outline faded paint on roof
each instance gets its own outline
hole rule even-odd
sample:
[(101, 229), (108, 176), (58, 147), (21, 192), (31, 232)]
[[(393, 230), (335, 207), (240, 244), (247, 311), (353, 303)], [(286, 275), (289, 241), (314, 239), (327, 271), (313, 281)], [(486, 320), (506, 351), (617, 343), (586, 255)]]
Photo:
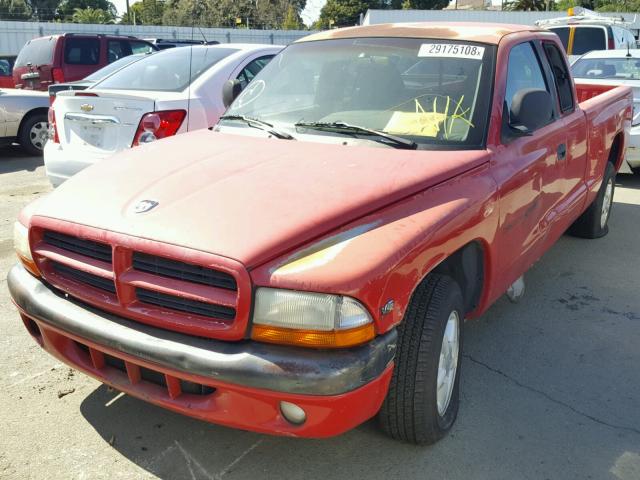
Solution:
[(297, 41), (296, 43), (321, 40), (349, 38), (374, 37), (395, 37), (463, 40), (483, 43), (496, 44), (506, 35), (517, 32), (526, 31), (541, 31), (536, 27), (524, 25), (489, 23), (464, 22), (422, 22), (418, 23), (395, 23), (350, 27), (326, 31), (311, 35)]

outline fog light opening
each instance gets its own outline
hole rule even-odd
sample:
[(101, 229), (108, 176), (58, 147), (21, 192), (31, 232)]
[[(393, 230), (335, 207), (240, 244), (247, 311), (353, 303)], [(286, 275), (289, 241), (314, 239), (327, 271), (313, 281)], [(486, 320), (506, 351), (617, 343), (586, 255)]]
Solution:
[(302, 425), (306, 420), (306, 414), (304, 410), (300, 407), (292, 403), (284, 401), (280, 401), (280, 410), (284, 418), (290, 423), (297, 426)]

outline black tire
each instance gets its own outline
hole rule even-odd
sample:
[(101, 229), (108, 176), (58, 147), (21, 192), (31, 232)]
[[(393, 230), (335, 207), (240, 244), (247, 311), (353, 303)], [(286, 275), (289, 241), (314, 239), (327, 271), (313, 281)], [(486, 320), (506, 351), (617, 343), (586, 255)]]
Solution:
[[(46, 113), (37, 113), (30, 115), (24, 120), (19, 133), (18, 140), (22, 148), (31, 155), (42, 155), (44, 146), (46, 140), (39, 136), (39, 133), (35, 135), (31, 130), (37, 125), (48, 124), (48, 117)], [(47, 127), (41, 127), (46, 130), (42, 134), (46, 134)]]
[[(615, 189), (615, 181), (616, 173), (615, 168), (611, 162), (607, 162), (603, 181), (599, 191), (596, 197), (592, 203), (587, 209), (574, 223), (570, 228), (569, 233), (575, 236), (592, 239), (605, 236), (609, 232), (608, 222), (610, 217)], [(607, 206), (605, 204), (607, 185), (611, 185), (611, 192)], [(603, 209), (607, 207), (606, 217), (603, 224)]]
[[(431, 444), (439, 440), (450, 430), (456, 419), (459, 405), (459, 388), (464, 316), (464, 305), (461, 290), (453, 279), (445, 275), (431, 274), (419, 285), (413, 295), (403, 321), (398, 328), (398, 346), (394, 370), (387, 396), (378, 415), (379, 422), (383, 431), (393, 438), (417, 444)], [(453, 387), (447, 407), (442, 415), (438, 412), (437, 395), (438, 367), (444, 332), (450, 315), (455, 310), (458, 314), (458, 355)]]

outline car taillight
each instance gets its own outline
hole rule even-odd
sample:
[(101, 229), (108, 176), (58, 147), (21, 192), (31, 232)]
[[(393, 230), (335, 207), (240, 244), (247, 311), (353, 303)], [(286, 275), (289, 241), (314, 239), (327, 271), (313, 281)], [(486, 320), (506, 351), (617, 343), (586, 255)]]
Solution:
[(62, 69), (60, 68), (53, 68), (52, 71), (53, 83), (64, 83), (65, 81), (64, 73)]
[(55, 116), (55, 112), (53, 108), (49, 108), (48, 113), (48, 120), (49, 128), (48, 133), (49, 141), (52, 141), (54, 143), (59, 144), (59, 137), (56, 122)]
[(614, 40), (612, 36), (609, 36), (608, 43), (608, 48), (609, 50), (613, 50), (615, 49), (615, 45)]
[(147, 113), (141, 119), (137, 130), (133, 140), (132, 146), (136, 146), (142, 144), (152, 142), (156, 140), (175, 135), (182, 123), (186, 115), (186, 110), (172, 110), (170, 111), (163, 111)]

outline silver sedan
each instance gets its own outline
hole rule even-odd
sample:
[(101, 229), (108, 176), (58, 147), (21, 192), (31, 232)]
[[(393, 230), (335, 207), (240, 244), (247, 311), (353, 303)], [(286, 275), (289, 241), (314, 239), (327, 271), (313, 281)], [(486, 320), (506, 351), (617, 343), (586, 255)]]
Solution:
[(41, 155), (47, 139), (49, 96), (47, 92), (29, 91), (14, 89), (0, 89), (0, 145), (17, 141), (29, 153), (35, 155)]

